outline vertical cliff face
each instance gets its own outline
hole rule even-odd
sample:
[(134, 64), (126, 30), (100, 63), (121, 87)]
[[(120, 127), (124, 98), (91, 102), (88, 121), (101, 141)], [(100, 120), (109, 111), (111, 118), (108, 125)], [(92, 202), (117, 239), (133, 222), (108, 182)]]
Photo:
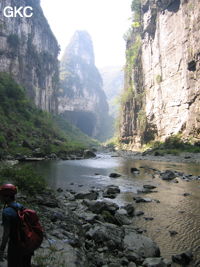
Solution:
[[(27, 89), (27, 94), (35, 103), (37, 107), (47, 111), (56, 112), (57, 110), (57, 99), (56, 94), (58, 83), (58, 62), (57, 57), (59, 50), (57, 42), (43, 14), (39, 0), (5, 0), (0, 3), (1, 16), (0, 25), (0, 72), (7, 72), (19, 83)], [(32, 6), (33, 10), (33, 16), (30, 18), (23, 17), (8, 18), (3, 15), (3, 9), (7, 6), (15, 7), (26, 6)]]
[[(183, 0), (160, 0), (156, 1), (150, 0), (144, 0), (139, 2), (141, 3), (141, 18), (137, 29), (133, 27), (132, 32), (127, 41), (127, 52), (135, 46), (138, 36), (142, 39), (134, 62), (130, 71), (126, 71), (126, 80), (125, 93), (133, 81), (134, 87), (133, 92), (125, 102), (123, 106), (121, 134), (122, 140), (139, 144), (157, 139), (162, 140), (173, 134), (182, 133), (183, 137), (187, 138), (192, 137), (199, 138), (200, 130), (200, 90), (199, 86), (200, 68), (200, 51), (199, 47), (200, 35), (200, 6), (198, 0), (191, 1)], [(137, 26), (134, 21), (133, 26)]]
[(59, 95), (59, 113), (69, 120), (84, 132), (90, 136), (97, 138), (101, 138), (105, 129), (105, 125), (108, 115), (108, 106), (106, 100), (105, 94), (102, 89), (102, 79), (99, 72), (95, 66), (94, 59), (93, 45), (92, 44), (91, 38), (87, 32), (83, 31), (77, 31), (74, 35), (70, 43), (67, 48), (61, 61), (61, 73), (60, 77), (61, 81), (61, 87)]

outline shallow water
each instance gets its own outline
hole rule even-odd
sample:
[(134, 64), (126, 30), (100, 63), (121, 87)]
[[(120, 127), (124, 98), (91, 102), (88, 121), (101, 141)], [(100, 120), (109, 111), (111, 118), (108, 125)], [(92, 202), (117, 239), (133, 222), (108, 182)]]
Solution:
[[(134, 160), (130, 158), (112, 157), (108, 154), (100, 154), (97, 158), (84, 160), (52, 161), (40, 162), (32, 163), (36, 169), (45, 176), (50, 186), (55, 189), (61, 187), (64, 189), (73, 189), (81, 191), (92, 187), (99, 188), (112, 184), (118, 185), (122, 191), (114, 201), (121, 205), (125, 203), (134, 203), (133, 197), (142, 186), (144, 184), (149, 184), (156, 185), (158, 192), (142, 195), (143, 196), (159, 200), (160, 203), (150, 202), (152, 203), (142, 203), (134, 204), (137, 210), (141, 210), (145, 212), (144, 216), (135, 217), (134, 224), (146, 230), (146, 235), (150, 237), (157, 242), (161, 250), (162, 257), (171, 258), (171, 255), (179, 253), (186, 250), (190, 250), (194, 253), (195, 259), (191, 266), (200, 266), (200, 181), (193, 181), (187, 182), (178, 178), (179, 183), (175, 183), (161, 180), (159, 177), (153, 178), (153, 171), (149, 170), (148, 167), (155, 168), (159, 170), (164, 170), (169, 169), (183, 172), (186, 174), (200, 175), (200, 166), (196, 164), (162, 162)], [(110, 172), (117, 172), (123, 175), (118, 178), (108, 178)], [(131, 167), (135, 167), (140, 169), (140, 174), (133, 174), (129, 171)], [(170, 236), (171, 229), (179, 233), (174, 236)], [(144, 217), (154, 217), (152, 221), (145, 220)], [(183, 196), (184, 192), (192, 194), (188, 196)]]

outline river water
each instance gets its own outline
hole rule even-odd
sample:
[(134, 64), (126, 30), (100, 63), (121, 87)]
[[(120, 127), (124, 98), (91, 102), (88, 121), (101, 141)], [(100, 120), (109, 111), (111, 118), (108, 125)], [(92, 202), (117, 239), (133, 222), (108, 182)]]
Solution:
[[(192, 181), (188, 182), (178, 178), (179, 183), (164, 181), (157, 177), (154, 178), (153, 173), (148, 167), (155, 168), (159, 170), (165, 170), (169, 169), (183, 172), (186, 174), (200, 175), (200, 166), (196, 164), (163, 162), (159, 162), (144, 160), (135, 160), (131, 158), (113, 157), (109, 154), (99, 154), (97, 158), (82, 160), (67, 160), (49, 161), (32, 163), (38, 172), (46, 177), (49, 185), (54, 189), (61, 187), (64, 189), (73, 189), (76, 191), (84, 191), (93, 187), (100, 188), (113, 184), (120, 186), (121, 192), (116, 199), (112, 200), (116, 202), (120, 205), (127, 203), (133, 203), (137, 210), (144, 210), (144, 216), (134, 217), (134, 225), (146, 230), (145, 234), (153, 239), (160, 247), (162, 256), (170, 259), (172, 255), (188, 250), (192, 250), (195, 259), (191, 266), (200, 266), (200, 181)], [(142, 184), (151, 184), (157, 186), (157, 192), (144, 195), (147, 197), (161, 201), (158, 203), (154, 202), (148, 203), (141, 203), (135, 204), (132, 197), (137, 194), (137, 190), (142, 188)], [(116, 172), (123, 175), (118, 178), (110, 178), (108, 174), (112, 172)], [(135, 167), (140, 169), (140, 174), (135, 174), (131, 173), (130, 168)], [(176, 231), (178, 234), (171, 236), (169, 231)], [(153, 220), (145, 220), (145, 217), (153, 217)], [(189, 193), (190, 195), (184, 197), (183, 193)]]

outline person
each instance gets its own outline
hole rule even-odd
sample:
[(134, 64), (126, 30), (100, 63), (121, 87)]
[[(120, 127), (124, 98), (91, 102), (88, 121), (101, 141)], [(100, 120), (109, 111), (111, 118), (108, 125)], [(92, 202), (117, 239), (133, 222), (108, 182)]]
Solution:
[(8, 242), (7, 259), (8, 263), (7, 267), (31, 267), (31, 260), (32, 254), (24, 255), (23, 251), (19, 248), (18, 243), (17, 235), (18, 231), (17, 231), (19, 219), (18, 217), (17, 210), (23, 208), (23, 206), (15, 201), (15, 196), (17, 193), (17, 188), (15, 185), (11, 184), (5, 184), (1, 186), (0, 187), (0, 200), (4, 205), (2, 216), (3, 234), (1, 243), (0, 248), (0, 261), (4, 261), (4, 252)]

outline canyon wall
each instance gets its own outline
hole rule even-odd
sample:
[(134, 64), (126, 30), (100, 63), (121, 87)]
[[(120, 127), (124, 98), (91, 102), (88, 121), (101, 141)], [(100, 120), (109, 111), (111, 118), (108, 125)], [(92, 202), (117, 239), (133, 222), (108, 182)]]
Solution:
[[(140, 7), (139, 14), (137, 14), (137, 24), (134, 20), (131, 31), (127, 39), (127, 58), (125, 82), (125, 92), (126, 96), (122, 106), (121, 126), (120, 133), (122, 142), (131, 143), (139, 146), (152, 140), (164, 140), (171, 135), (176, 134), (181, 134), (184, 139), (200, 140), (200, 49), (199, 45), (200, 39), (200, 9), (199, 0), (187, 1), (189, 0), (142, 0)], [(133, 0), (132, 10), (136, 13), (138, 12), (134, 4), (139, 1)], [(134, 55), (134, 60), (130, 61), (130, 54), (131, 50)]]
[[(56, 40), (41, 9), (39, 0), (3, 0), (0, 4), (1, 15), (0, 20), (0, 72), (8, 72), (15, 80), (26, 88), (28, 97), (33, 100), (37, 107), (44, 110), (52, 112), (57, 112), (57, 100), (58, 80), (59, 76), (58, 71), (58, 62), (57, 57), (59, 50), (59, 48)], [(31, 6), (33, 9), (33, 16), (29, 18), (23, 17), (6, 17), (3, 15), (3, 11), (6, 6), (17, 7), (24, 6)]]

